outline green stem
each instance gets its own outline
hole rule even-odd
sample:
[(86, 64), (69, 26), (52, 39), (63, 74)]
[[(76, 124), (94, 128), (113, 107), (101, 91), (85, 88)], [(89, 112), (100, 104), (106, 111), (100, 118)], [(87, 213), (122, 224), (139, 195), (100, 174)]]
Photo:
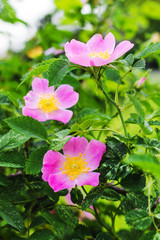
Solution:
[[(115, 232), (111, 230), (113, 229), (107, 224), (104, 224), (103, 220), (102, 222), (97, 211), (95, 204), (93, 204), (93, 207), (95, 215), (94, 215), (99, 223), (100, 223), (100, 225), (104, 227), (111, 235), (112, 236), (113, 236), (115, 240), (118, 240), (118, 238)], [(81, 187), (86, 195), (88, 194), (85, 188), (83, 187), (85, 186), (81, 186)]]
[(95, 205), (96, 204), (93, 204), (93, 208), (95, 213), (95, 216), (97, 220), (110, 234), (115, 240), (119, 240), (118, 239), (117, 235), (113, 232), (111, 227), (107, 224), (105, 222), (105, 225), (103, 221), (101, 221), (101, 220), (98, 213), (96, 208)]
[[(109, 100), (116, 108), (120, 117), (124, 131), (125, 136), (128, 137), (128, 135), (124, 120), (120, 109), (119, 105), (117, 105), (115, 101), (111, 98), (110, 97), (105, 91), (103, 88), (100, 80), (101, 76), (100, 72), (101, 68), (99, 67), (94, 67), (93, 71), (93, 75), (96, 80), (98, 87), (100, 88), (107, 100)], [(131, 68), (122, 78), (123, 79), (130, 71), (131, 73)]]
[(115, 130), (109, 128), (105, 128), (103, 129), (90, 129), (79, 131), (73, 134), (72, 136), (75, 136), (80, 134), (83, 133), (83, 134), (88, 132), (97, 131), (108, 131), (113, 132), (119, 134), (119, 132)]
[(83, 187), (85, 186), (81, 186), (82, 189), (86, 195), (88, 194), (85, 188)]
[(151, 210), (151, 196), (150, 198), (151, 194), (151, 184), (152, 180), (151, 176), (148, 176), (146, 175), (147, 180), (148, 184), (148, 207), (149, 215), (152, 219), (153, 224), (156, 230), (156, 231), (160, 231), (159, 230), (155, 222), (154, 217)]
[(110, 98), (110, 96), (106, 93), (101, 85), (99, 86), (101, 90), (105, 96), (116, 108), (120, 117), (124, 131), (125, 136), (128, 137), (128, 135), (124, 120), (121, 112), (120, 108), (112, 98)]

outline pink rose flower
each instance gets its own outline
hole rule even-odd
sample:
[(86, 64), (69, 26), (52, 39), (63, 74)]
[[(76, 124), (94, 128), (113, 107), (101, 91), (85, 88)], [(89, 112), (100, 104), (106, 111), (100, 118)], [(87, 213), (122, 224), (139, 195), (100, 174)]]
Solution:
[(45, 51), (44, 52), (45, 55), (47, 56), (51, 54), (56, 55), (58, 55), (63, 53), (65, 52), (61, 49), (56, 49), (53, 47), (50, 48)]
[(135, 45), (130, 42), (131, 41), (123, 41), (118, 44), (115, 49), (115, 38), (113, 34), (112, 33), (108, 33), (104, 39), (104, 41), (101, 34), (95, 34), (86, 44), (81, 42), (74, 39), (70, 40), (72, 41), (65, 44), (65, 53), (69, 60), (73, 63), (87, 67), (92, 66), (102, 66), (108, 64), (116, 59), (120, 57), (128, 51)]
[(22, 111), (23, 115), (33, 117), (33, 118), (39, 120), (37, 121), (55, 120), (63, 122), (65, 124), (70, 120), (73, 114), (73, 112), (69, 110), (66, 110), (66, 108), (69, 108), (76, 104), (80, 95), (77, 92), (73, 91), (73, 87), (70, 86), (65, 84), (60, 86), (54, 92), (54, 86), (48, 87), (48, 80), (46, 79), (41, 79), (36, 77), (33, 81), (32, 83), (32, 87), (33, 91), (29, 91), (27, 95), (24, 97), (25, 101), (25, 107), (22, 108)]
[(137, 83), (137, 87), (139, 87), (145, 82), (146, 78), (144, 77), (140, 79)]
[(85, 185), (97, 186), (99, 183), (99, 177), (100, 173), (96, 172), (92, 172), (98, 167), (101, 160), (102, 156), (106, 149), (105, 144), (99, 141), (93, 139), (88, 143), (87, 139), (83, 137), (73, 137), (67, 142), (63, 148), (63, 156), (61, 153), (50, 150), (45, 154), (43, 161), (42, 174), (43, 172), (42, 179), (48, 182), (51, 188), (56, 192), (65, 189), (72, 188), (76, 185), (80, 186)]

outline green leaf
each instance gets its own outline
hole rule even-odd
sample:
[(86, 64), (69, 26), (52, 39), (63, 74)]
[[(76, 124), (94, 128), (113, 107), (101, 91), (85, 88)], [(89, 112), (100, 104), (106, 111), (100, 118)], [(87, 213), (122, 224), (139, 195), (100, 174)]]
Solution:
[(25, 160), (23, 155), (20, 153), (13, 151), (15, 152), (4, 152), (0, 153), (0, 166), (3, 167), (19, 168), (24, 168), (25, 164)]
[(29, 138), (34, 138), (47, 139), (47, 133), (45, 128), (40, 122), (36, 120), (31, 117), (25, 116), (19, 116), (21, 117), (17, 117), (9, 118), (4, 120), (12, 129), (18, 133), (23, 134), (26, 136), (31, 137)]
[(6, 101), (10, 100), (16, 107), (19, 107), (19, 105), (15, 96), (12, 96), (14, 95), (10, 93), (10, 92), (3, 89), (0, 90), (1, 98), (1, 102), (2, 104), (4, 100), (5, 101), (4, 97), (3, 99), (2, 96), (5, 96), (9, 99), (7, 100), (6, 98)]
[(49, 186), (48, 182), (43, 182), (44, 193), (48, 196), (49, 199), (55, 203), (56, 202), (58, 202), (59, 198), (59, 192), (56, 192), (56, 194), (50, 186)]
[[(137, 193), (130, 192), (132, 193), (127, 193), (125, 198), (121, 203), (121, 208), (124, 214), (125, 213), (126, 213), (136, 208), (140, 208), (144, 210), (147, 210), (148, 206), (148, 197), (143, 194), (144, 193), (140, 193), (136, 192)], [(151, 203), (152, 205), (152, 200)]]
[(109, 80), (119, 83), (121, 83), (121, 78), (118, 71), (116, 69), (109, 67), (107, 69), (106, 67), (105, 74)]
[(147, 212), (141, 209), (135, 210), (135, 209), (127, 213), (125, 217), (127, 224), (133, 226), (135, 229), (140, 230), (144, 230), (150, 226), (152, 222), (152, 220), (150, 216), (149, 216)]
[(160, 204), (157, 204), (157, 205), (154, 211), (154, 215), (159, 215), (160, 213)]
[(8, 184), (8, 178), (2, 173), (0, 173), (0, 185), (5, 186), (9, 185)]
[(119, 238), (120, 236), (120, 240), (139, 240), (140, 236), (141, 236), (141, 232), (132, 228), (132, 229), (127, 230), (125, 229), (121, 229), (118, 233)]
[(78, 224), (75, 228), (74, 230), (75, 234), (74, 235), (76, 240), (76, 236), (77, 237), (82, 240), (87, 238), (84, 237), (87, 236), (91, 236), (91, 234), (88, 228), (85, 226), (81, 224)]
[(129, 175), (121, 180), (121, 184), (123, 188), (124, 187), (127, 191), (128, 190), (135, 192), (141, 191), (145, 186), (145, 177), (139, 174), (129, 174)]
[(125, 178), (132, 170), (130, 166), (126, 165), (123, 165), (119, 167), (119, 173), (118, 177), (121, 178)]
[(12, 24), (18, 22), (20, 22), (26, 25), (27, 25), (27, 23), (20, 19), (16, 17), (16, 12), (9, 3), (8, 0), (1, 0), (1, 5), (0, 12), (1, 20), (12, 23)]
[(134, 106), (136, 111), (137, 111), (138, 115), (140, 119), (140, 123), (143, 123), (144, 121), (144, 112), (141, 106), (141, 105), (137, 99), (131, 94), (130, 95), (128, 91), (127, 94)]
[(145, 233), (141, 236), (140, 240), (160, 240), (160, 234), (158, 232), (152, 231), (148, 231), (150, 232)]
[(72, 188), (71, 192), (70, 193), (71, 197), (71, 201), (76, 204), (81, 204), (83, 199), (83, 195), (79, 189), (77, 188)]
[(90, 114), (86, 115), (80, 119), (82, 120), (80, 121), (84, 121), (88, 119), (97, 120), (103, 120), (103, 121), (107, 120), (111, 120), (111, 119), (108, 115), (101, 113), (97, 113), (97, 112), (93, 114)]
[(149, 125), (153, 125), (160, 126), (160, 121), (156, 120), (157, 121), (152, 121), (152, 120), (148, 122)]
[(91, 127), (91, 126), (93, 123), (93, 119), (88, 119), (86, 120), (79, 125), (79, 128), (83, 130), (87, 129), (87, 128)]
[(69, 134), (70, 130), (71, 129), (64, 129), (66, 130), (62, 130), (60, 131), (55, 133), (55, 135), (59, 138), (63, 138), (67, 136)]
[(102, 187), (98, 186), (94, 188), (90, 190), (90, 191), (87, 195), (83, 201), (82, 206), (82, 210), (85, 210), (96, 202), (103, 194), (104, 189)]
[(154, 43), (153, 42), (149, 44), (142, 52), (137, 55), (136, 54), (136, 58), (146, 58), (147, 56), (160, 50), (160, 42)]
[(60, 220), (57, 216), (52, 214), (48, 212), (42, 212), (42, 216), (49, 224), (53, 226), (55, 231), (59, 234), (63, 234), (65, 230), (66, 227), (64, 223), (61, 221)]
[(123, 60), (126, 60), (129, 66), (133, 64), (134, 60), (134, 58), (133, 54), (131, 54), (127, 55), (127, 57)]
[(153, 216), (158, 219), (160, 219), (160, 213), (156, 214)]
[(29, 240), (57, 240), (55, 236), (52, 231), (51, 231), (47, 229), (41, 229), (43, 230), (38, 230), (33, 233), (28, 239)]
[(45, 219), (41, 216), (37, 216), (39, 217), (35, 217), (29, 227), (30, 229), (33, 228), (41, 226), (46, 224), (47, 223)]
[[(132, 154), (134, 155), (130, 155), (127, 160), (127, 163), (132, 164), (140, 168), (144, 171), (150, 172), (157, 177), (160, 178), (160, 166), (159, 162), (157, 158), (151, 155), (147, 154), (140, 154), (142, 155)], [(137, 185), (138, 187), (138, 184)]]
[(14, 227), (18, 230), (22, 232), (24, 230), (24, 226), (22, 218), (20, 214), (17, 210), (11, 203), (11, 202), (0, 200), (0, 216), (9, 224)]
[(0, 140), (0, 150), (5, 151), (10, 150), (19, 146), (23, 144), (27, 141), (28, 141), (30, 137), (22, 135), (23, 134), (18, 133), (13, 130), (10, 130), (8, 133), (3, 136)]
[(29, 174), (38, 174), (41, 170), (43, 165), (42, 160), (43, 162), (43, 158), (48, 149), (48, 147), (47, 146), (43, 146), (41, 147), (35, 151), (31, 153), (29, 157), (26, 162), (26, 173)]
[(78, 114), (78, 118), (77, 116), (78, 120), (80, 118), (82, 118), (89, 115), (93, 115), (97, 114), (97, 110), (92, 108), (83, 108)]
[(120, 199), (120, 195), (115, 191), (109, 188), (105, 188), (102, 196), (100, 197), (103, 199), (104, 199), (111, 201), (119, 201)]
[(69, 65), (69, 62), (65, 60), (61, 59), (54, 59), (54, 60), (50, 65), (48, 71), (48, 78), (50, 87), (52, 85), (60, 84), (63, 79), (67, 73)]
[(150, 143), (149, 141), (149, 146), (153, 147), (149, 149), (150, 153), (153, 154), (158, 154), (160, 151), (160, 141), (156, 139), (152, 138), (154, 139), (151, 139)]
[(124, 63), (124, 65), (128, 67), (132, 65), (134, 61), (134, 57), (133, 54), (131, 54), (127, 55), (128, 56), (124, 59), (122, 60), (118, 60), (123, 63)]
[(36, 66), (29, 72), (23, 75), (21, 79), (21, 83), (19, 84), (18, 88), (25, 82), (29, 80), (34, 76), (38, 76), (43, 73), (47, 71), (50, 65), (54, 60), (55, 62), (55, 59), (50, 59), (45, 61), (44, 61)]
[(77, 80), (75, 77), (68, 75), (66, 75), (63, 79), (60, 84), (67, 84), (73, 87), (74, 89), (75, 90), (79, 88), (80, 86), (80, 82), (78, 81)]
[(71, 135), (70, 137), (62, 138), (52, 139), (51, 149), (54, 151), (60, 151), (63, 147), (71, 138)]
[(63, 222), (71, 227), (75, 227), (78, 223), (78, 219), (74, 214), (70, 208), (67, 207), (69, 206), (61, 205), (56, 205), (56, 210), (59, 217), (62, 221)]
[(156, 117), (160, 117), (160, 108), (159, 108), (157, 109), (156, 109), (153, 113), (146, 116), (146, 119), (150, 120)]
[(113, 137), (108, 137), (106, 146), (107, 148), (106, 157), (112, 158), (113, 160), (113, 158), (117, 159), (122, 160), (126, 157), (127, 151), (127, 147), (124, 142), (120, 142), (120, 141)]
[(98, 233), (98, 234), (94, 240), (112, 240), (113, 239), (108, 233), (102, 232), (100, 233)]
[(139, 60), (133, 65), (133, 68), (145, 68), (145, 60), (143, 59)]
[(153, 133), (153, 129), (152, 128), (146, 120), (145, 119), (143, 123), (139, 123), (139, 124), (141, 128), (147, 136), (148, 135), (149, 135)]

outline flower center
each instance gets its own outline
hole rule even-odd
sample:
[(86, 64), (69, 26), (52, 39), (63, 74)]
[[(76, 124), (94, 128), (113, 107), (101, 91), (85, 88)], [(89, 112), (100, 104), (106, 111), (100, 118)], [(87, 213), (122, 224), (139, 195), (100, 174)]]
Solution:
[(102, 58), (106, 60), (110, 57), (110, 54), (109, 56), (108, 51), (103, 51), (105, 52), (99, 51), (101, 52), (96, 52), (95, 53), (94, 48), (91, 53), (88, 55), (92, 58), (93, 58), (97, 57)]
[(70, 155), (68, 155), (64, 158), (67, 160), (63, 163), (63, 167), (59, 169), (62, 170), (62, 174), (67, 174), (69, 176), (70, 180), (74, 181), (78, 176), (79, 175), (82, 173), (86, 173), (91, 169), (86, 167), (87, 163), (85, 158), (83, 158), (85, 154), (82, 155), (80, 152), (78, 157), (73, 156), (73, 157)]
[(38, 104), (38, 108), (40, 108), (43, 112), (48, 113), (50, 112), (58, 109), (59, 103), (57, 99), (53, 94), (49, 94), (43, 95), (41, 93), (42, 97), (41, 95), (40, 100)]

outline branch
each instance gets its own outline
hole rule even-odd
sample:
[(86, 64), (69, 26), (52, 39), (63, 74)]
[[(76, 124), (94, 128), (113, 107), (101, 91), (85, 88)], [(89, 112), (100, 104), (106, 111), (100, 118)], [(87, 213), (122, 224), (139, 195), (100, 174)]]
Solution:
[(116, 186), (115, 187), (112, 183), (108, 183), (107, 181), (106, 186), (107, 186), (112, 189), (121, 194), (122, 195), (126, 196), (126, 195), (128, 192), (124, 189), (120, 187)]

